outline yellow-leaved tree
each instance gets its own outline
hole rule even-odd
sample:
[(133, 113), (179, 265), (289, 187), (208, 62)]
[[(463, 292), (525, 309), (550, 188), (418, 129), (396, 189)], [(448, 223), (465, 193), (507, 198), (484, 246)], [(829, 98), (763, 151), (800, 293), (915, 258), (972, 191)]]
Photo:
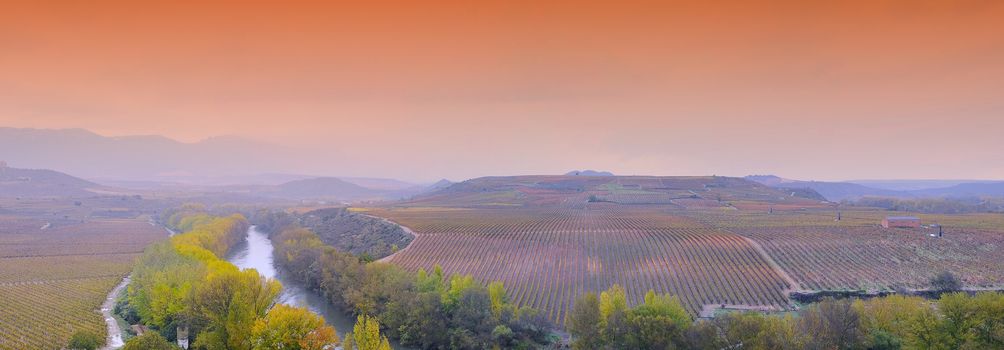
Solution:
[(306, 309), (280, 304), (270, 309), (265, 317), (256, 321), (251, 334), (253, 349), (321, 350), (331, 348), (340, 341), (334, 328), (326, 325), (323, 318)]
[(374, 318), (363, 315), (358, 316), (358, 317), (352, 333), (346, 334), (346, 338), (342, 349), (349, 350), (391, 350), (389, 342), (387, 338), (380, 335), (380, 326), (378, 321)]

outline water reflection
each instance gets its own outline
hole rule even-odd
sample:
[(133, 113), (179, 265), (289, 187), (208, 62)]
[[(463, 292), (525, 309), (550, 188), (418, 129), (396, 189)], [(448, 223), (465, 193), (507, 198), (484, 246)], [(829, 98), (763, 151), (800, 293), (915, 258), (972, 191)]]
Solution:
[(317, 314), (323, 316), (326, 322), (336, 328), (340, 337), (344, 337), (345, 333), (351, 330), (354, 320), (334, 307), (322, 296), (306, 288), (300, 283), (289, 278), (288, 272), (275, 266), (273, 256), (273, 246), (265, 233), (259, 231), (253, 226), (249, 229), (246, 242), (234, 247), (228, 259), (232, 263), (242, 269), (251, 268), (256, 269), (261, 275), (278, 280), (282, 284), (283, 289), (279, 297), (279, 303), (300, 307), (304, 307)]

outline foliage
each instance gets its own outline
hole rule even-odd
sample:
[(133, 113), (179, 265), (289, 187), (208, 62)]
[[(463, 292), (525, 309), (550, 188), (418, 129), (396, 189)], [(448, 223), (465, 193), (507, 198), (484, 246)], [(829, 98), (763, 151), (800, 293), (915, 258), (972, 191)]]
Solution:
[(156, 332), (147, 332), (142, 335), (129, 339), (121, 350), (174, 350), (180, 348), (166, 340), (163, 336)]
[(570, 334), (575, 338), (571, 345), (575, 349), (598, 349), (602, 343), (601, 329), (600, 325), (601, 321), (599, 301), (595, 293), (585, 293), (577, 298), (575, 302), (571, 313), (566, 321), (566, 327)]
[(804, 309), (796, 316), (767, 316), (755, 313), (730, 313), (705, 321), (699, 321), (688, 329), (683, 337), (687, 348), (700, 349), (720, 349), (740, 346), (745, 349), (998, 349), (1004, 348), (1004, 294), (985, 292), (972, 296), (962, 293), (950, 293), (933, 302), (918, 297), (892, 296), (857, 301), (827, 299)]
[(948, 292), (957, 291), (962, 288), (962, 281), (954, 274), (948, 271), (943, 271), (931, 279), (930, 283), (933, 290), (941, 292)]
[[(277, 281), (264, 279), (253, 269), (238, 271), (234, 269), (227, 269), (214, 273), (210, 273), (205, 281), (197, 286), (191, 295), (191, 312), (198, 317), (198, 321), (205, 321), (205, 327), (196, 339), (214, 339), (224, 342), (213, 347), (236, 349), (251, 349), (251, 331), (256, 321), (264, 318), (269, 309), (273, 306), (282, 286)], [(205, 336), (212, 333), (209, 337)]]
[(391, 350), (388, 339), (380, 334), (380, 324), (376, 319), (365, 315), (359, 315), (351, 333), (346, 334), (346, 341), (343, 347), (347, 350)]
[(251, 341), (253, 349), (263, 349), (318, 350), (326, 349), (337, 345), (340, 341), (334, 328), (325, 325), (324, 319), (303, 308), (297, 308), (284, 305), (278, 305), (269, 310), (265, 317), (256, 321), (251, 331)]
[(851, 205), (880, 208), (899, 211), (910, 212), (954, 214), (971, 213), (999, 213), (1004, 212), (1004, 198), (994, 197), (979, 198), (975, 197), (965, 198), (919, 198), (911, 199), (880, 197), (865, 197), (856, 201), (847, 203)]
[(657, 294), (650, 290), (645, 297), (645, 302), (632, 308), (628, 308), (624, 289), (618, 285), (613, 285), (608, 290), (601, 293), (599, 299), (592, 293), (586, 293), (578, 298), (566, 322), (569, 331), (573, 337), (572, 347), (576, 349), (626, 348), (641, 349), (668, 349), (684, 346), (685, 342), (684, 336), (692, 321), (676, 297)]
[(170, 217), (172, 225), (179, 228), (188, 228), (187, 232), (173, 236), (169, 241), (150, 246), (136, 264), (128, 293), (128, 307), (134, 310), (142, 322), (169, 339), (174, 339), (177, 326), (188, 327), (194, 336), (193, 348), (218, 349), (321, 349), (337, 342), (337, 336), (332, 328), (324, 326), (323, 319), (306, 310), (284, 306), (274, 307), (281, 288), (277, 281), (263, 277), (253, 269), (240, 270), (235, 266), (219, 258), (242, 240), (249, 225), (243, 216), (215, 217), (204, 214), (198, 206), (180, 210)]
[(71, 336), (67, 346), (69, 349), (76, 350), (93, 350), (100, 346), (104, 340), (98, 335), (89, 331), (77, 331)]

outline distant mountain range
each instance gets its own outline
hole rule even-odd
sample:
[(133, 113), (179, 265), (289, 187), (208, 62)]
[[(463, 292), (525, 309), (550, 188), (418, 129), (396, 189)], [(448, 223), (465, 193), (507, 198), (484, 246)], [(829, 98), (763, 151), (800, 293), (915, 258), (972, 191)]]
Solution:
[[(195, 143), (183, 143), (161, 136), (139, 136), (105, 137), (83, 129), (25, 129), (0, 127), (0, 158), (13, 166), (43, 169), (58, 169), (82, 178), (99, 179), (158, 181), (183, 181), (189, 178), (231, 176), (235, 174), (255, 174), (284, 169), (282, 163), (289, 151), (279, 147), (235, 137), (215, 137)], [(263, 164), (262, 159), (269, 159), (268, 164)]]
[(854, 200), (864, 197), (925, 198), (932, 197), (1004, 197), (1004, 181), (978, 181), (968, 182), (964, 180), (864, 180), (852, 182), (831, 182), (791, 180), (772, 175), (750, 175), (746, 179), (777, 188), (796, 189), (805, 188), (812, 189), (830, 201)]
[(578, 170), (574, 170), (564, 174), (564, 175), (569, 176), (614, 176), (614, 174), (610, 172), (606, 171), (584, 170), (580, 171)]
[[(107, 137), (82, 129), (27, 129), (0, 127), (0, 160), (19, 168), (56, 169), (85, 179), (92, 186), (102, 185), (139, 190), (162, 190), (166, 189), (212, 191), (218, 190), (286, 198), (337, 198), (341, 200), (352, 200), (377, 198), (392, 199), (402, 198), (425, 191), (427, 186), (392, 179), (361, 177), (320, 177), (312, 175), (281, 173), (293, 158), (289, 149), (236, 137), (217, 137), (194, 143), (179, 142), (162, 136), (139, 136)], [(20, 186), (27, 193), (43, 193), (41, 189), (30, 189)], [(448, 185), (449, 181), (434, 184), (441, 187)], [(77, 190), (74, 195), (83, 194)]]

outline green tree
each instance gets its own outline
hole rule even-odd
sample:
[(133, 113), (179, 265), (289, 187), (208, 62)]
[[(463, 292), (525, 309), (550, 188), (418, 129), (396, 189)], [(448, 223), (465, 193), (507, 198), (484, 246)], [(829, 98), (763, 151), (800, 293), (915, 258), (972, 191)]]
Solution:
[(140, 258), (133, 271), (131, 281), (128, 288), (128, 295), (129, 303), (136, 311), (145, 324), (157, 328), (166, 328), (176, 316), (180, 314), (187, 308), (187, 299), (192, 287), (201, 282), (207, 271), (204, 263), (193, 258), (180, 255), (168, 241), (151, 245)]
[(480, 285), (476, 285), (464, 289), (461, 294), (452, 311), (451, 328), (464, 331), (462, 343), (469, 343), (471, 347), (478, 348), (486, 348), (491, 340), (491, 333), (497, 322), (492, 318), (491, 303), (489, 294), (485, 287)]
[(971, 298), (966, 293), (957, 292), (942, 295), (938, 302), (938, 309), (942, 317), (942, 329), (948, 346), (955, 349), (961, 348), (970, 341), (972, 335), (971, 331), (979, 321), (977, 318), (977, 310)]
[(157, 332), (152, 331), (144, 333), (145, 334), (133, 338), (126, 342), (124, 346), (121, 350), (171, 350), (180, 349), (178, 347), (167, 340)]
[(973, 314), (974, 319), (972, 323), (969, 340), (967, 344), (968, 348), (981, 349), (1004, 349), (1004, 294), (993, 292), (981, 292), (971, 299), (972, 307), (975, 311)]
[(882, 330), (878, 330), (870, 333), (870, 337), (868, 347), (871, 350), (898, 350), (902, 349), (902, 340), (897, 336)]
[(471, 275), (452, 275), (450, 279), (449, 287), (443, 295), (443, 303), (448, 310), (455, 306), (458, 301), (465, 290), (472, 288), (477, 284)]
[(909, 325), (911, 337), (909, 343), (910, 347), (920, 349), (944, 350), (951, 349), (949, 346), (949, 341), (943, 329), (941, 317), (935, 310), (928, 308), (921, 311), (909, 320)]
[(650, 290), (645, 297), (645, 302), (628, 311), (627, 319), (628, 325), (627, 337), (626, 341), (629, 347), (639, 349), (664, 349), (675, 348), (684, 346), (684, 333), (691, 323), (691, 319), (676, 297), (668, 295), (659, 295)]
[(449, 321), (443, 309), (441, 298), (438, 292), (417, 293), (413, 300), (409, 300), (403, 307), (406, 311), (405, 321), (398, 327), (400, 339), (403, 344), (415, 346), (424, 349), (434, 348), (438, 345), (449, 343), (445, 333), (428, 330), (443, 330), (448, 328)]
[(934, 290), (943, 293), (958, 291), (962, 288), (962, 281), (954, 274), (948, 271), (944, 271), (931, 278), (930, 283)]
[(601, 318), (599, 301), (595, 293), (585, 293), (577, 298), (573, 305), (571, 313), (567, 316), (566, 323), (566, 327), (573, 338), (572, 347), (575, 349), (597, 349), (601, 347), (603, 343), (600, 322)]
[(865, 300), (858, 300), (854, 302), (854, 307), (861, 316), (861, 327), (866, 333), (870, 343), (884, 342), (888, 339), (895, 339), (904, 344), (914, 344), (914, 334), (912, 330), (912, 323), (923, 313), (931, 309), (930, 303), (922, 298), (913, 296), (892, 295), (884, 297)]
[(69, 349), (78, 350), (93, 350), (100, 346), (103, 343), (104, 339), (95, 333), (89, 331), (81, 330), (72, 334), (67, 346)]

